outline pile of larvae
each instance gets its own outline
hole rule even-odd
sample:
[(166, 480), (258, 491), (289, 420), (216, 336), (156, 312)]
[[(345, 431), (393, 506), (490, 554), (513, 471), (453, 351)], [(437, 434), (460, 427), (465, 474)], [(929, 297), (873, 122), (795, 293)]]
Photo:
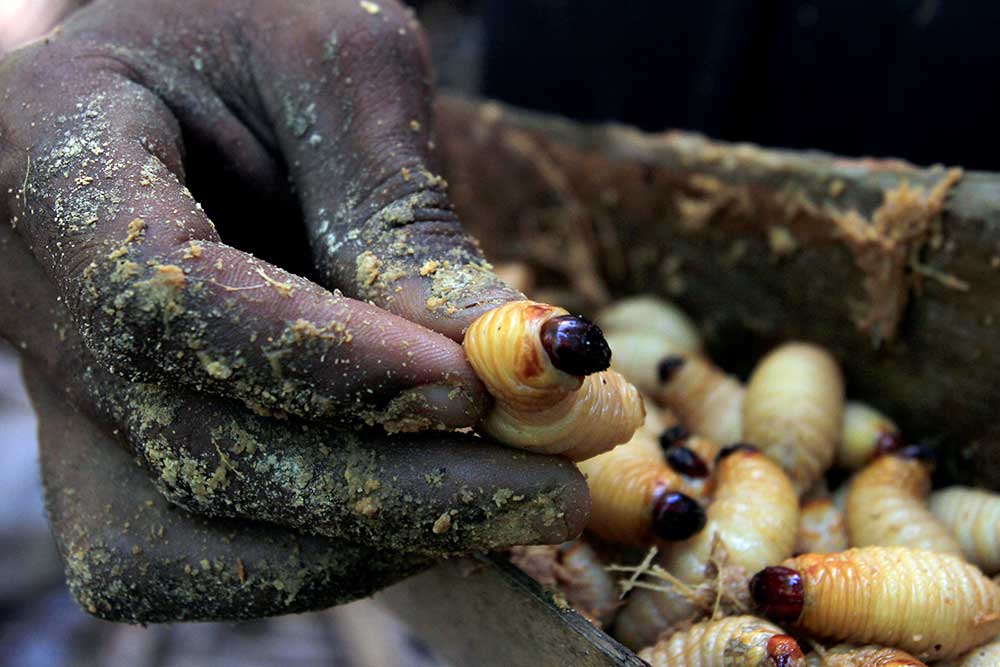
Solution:
[[(866, 404), (845, 400), (842, 373), (835, 359), (822, 347), (800, 341), (783, 344), (761, 359), (745, 384), (716, 367), (706, 355), (695, 327), (681, 311), (660, 299), (640, 297), (615, 303), (595, 318), (612, 352), (611, 366), (644, 395), (645, 416), (629, 441), (593, 457), (573, 456), (587, 478), (594, 505), (584, 538), (563, 545), (514, 548), (511, 560), (656, 667), (894, 667), (928, 665), (1000, 667), (1000, 586), (989, 577), (1000, 573), (1000, 495), (960, 486), (931, 491), (932, 456), (926, 447), (907, 443), (892, 420)], [(826, 480), (831, 469), (849, 473), (847, 481), (831, 493)]]

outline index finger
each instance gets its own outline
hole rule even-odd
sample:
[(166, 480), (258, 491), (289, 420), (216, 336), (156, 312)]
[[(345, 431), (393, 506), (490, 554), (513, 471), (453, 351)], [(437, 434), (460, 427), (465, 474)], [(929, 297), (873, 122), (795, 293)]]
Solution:
[(249, 404), (309, 417), (344, 417), (391, 424), (401, 429), (472, 425), (485, 401), (484, 391), (465, 361), (460, 346), (445, 337), (365, 303), (344, 297), (224, 244), (207, 216), (184, 186), (182, 132), (173, 114), (151, 90), (136, 82), (136, 73), (106, 53), (94, 58), (93, 45), (57, 38), (8, 57), (0, 73), (4, 146), (0, 174), (23, 187), (9, 189), (6, 203), (19, 231), (64, 298), (90, 349), (113, 371), (128, 378), (174, 382), (213, 393), (237, 397)]

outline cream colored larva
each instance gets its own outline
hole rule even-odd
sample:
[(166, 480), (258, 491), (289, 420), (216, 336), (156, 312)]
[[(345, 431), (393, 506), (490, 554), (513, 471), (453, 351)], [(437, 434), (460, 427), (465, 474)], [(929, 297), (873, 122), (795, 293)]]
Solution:
[(804, 667), (805, 659), (797, 642), (778, 627), (766, 621), (750, 616), (731, 616), (723, 619), (703, 622), (695, 625), (689, 630), (676, 633), (639, 653), (639, 657), (656, 667)]
[(840, 369), (831, 355), (820, 347), (805, 343), (788, 343), (776, 348), (760, 362), (749, 380), (743, 405), (743, 440), (755, 444), (777, 461), (789, 475), (800, 493), (808, 489), (832, 463), (836, 445), (840, 438), (844, 397), (843, 381)]
[(823, 654), (813, 653), (807, 656), (807, 667), (928, 667), (925, 663), (906, 652), (896, 648), (872, 645), (868, 646), (858, 647), (847, 645), (839, 645), (823, 652)]
[(887, 453), (899, 449), (903, 444), (899, 429), (892, 420), (868, 404), (856, 401), (847, 401), (843, 415), (842, 434), (836, 449), (835, 463), (838, 467), (850, 470), (860, 469), (879, 453)]
[(996, 667), (1000, 666), (1000, 641), (993, 641), (993, 642), (977, 648), (958, 658), (952, 661), (936, 663), (935, 667)]
[(753, 577), (750, 588), (752, 596), (759, 609), (775, 621), (819, 638), (862, 644), (872, 643), (900, 648), (925, 661), (954, 658), (993, 639), (1000, 631), (1000, 588), (976, 567), (953, 555), (905, 547), (866, 547), (833, 554), (805, 554), (784, 561), (781, 566), (766, 568)]
[(539, 545), (515, 547), (511, 550), (511, 561), (541, 584), (562, 593), (570, 605), (596, 625), (602, 626), (611, 622), (617, 609), (620, 605), (617, 586), (596, 551), (585, 541), (579, 539), (559, 545)]
[[(591, 515), (587, 527), (588, 531), (606, 541), (632, 545), (648, 545), (657, 537), (664, 539), (681, 539), (674, 531), (678, 526), (678, 521), (692, 520), (682, 537), (690, 536), (688, 529), (700, 529), (704, 522), (704, 511), (694, 500), (704, 494), (704, 480), (692, 478), (675, 472), (665, 461), (658, 441), (645, 429), (639, 429), (630, 441), (612, 450), (577, 464), (587, 480), (592, 499)], [(664, 517), (658, 519), (658, 511), (670, 509)]]
[(503, 443), (540, 453), (561, 454), (575, 460), (581, 460), (594, 456), (630, 439), (643, 420), (644, 410), (638, 391), (617, 372), (606, 369), (610, 353), (598, 329), (581, 318), (573, 318), (563, 309), (530, 301), (515, 301), (486, 312), (470, 325), (463, 343), (469, 362), (495, 400), (495, 405), (479, 425), (485, 432)]
[(824, 553), (841, 551), (849, 547), (845, 518), (843, 512), (834, 505), (832, 499), (828, 498), (815, 498), (801, 503), (799, 521), (794, 550), (796, 554), (807, 553)]
[(667, 570), (685, 582), (696, 584), (704, 581), (713, 544), (717, 539), (725, 549), (730, 564), (745, 569), (746, 579), (765, 566), (775, 564), (792, 555), (799, 515), (799, 503), (794, 487), (780, 467), (760, 452), (743, 445), (737, 445), (723, 450), (717, 469), (716, 494), (707, 511), (708, 520), (705, 529), (691, 539), (666, 546), (661, 564)]
[(696, 353), (701, 351), (702, 345), (700, 336), (694, 324), (683, 311), (671, 303), (655, 296), (644, 295), (620, 300), (603, 309), (595, 318), (596, 322), (606, 334), (622, 331), (641, 331), (670, 342), (677, 353)]
[(715, 366), (705, 356), (694, 354), (673, 354), (661, 358), (654, 367), (657, 374), (658, 389), (653, 394), (655, 399), (672, 409), (684, 425), (693, 432), (703, 435), (725, 446), (739, 442), (743, 428), (742, 418), (745, 390), (741, 382)]
[(946, 525), (957, 540), (965, 557), (988, 574), (1000, 573), (1000, 495), (980, 489), (956, 486), (932, 493), (929, 502), (930, 510), (942, 523)]
[(935, 517), (928, 508), (926, 499), (930, 488), (930, 467), (920, 459), (894, 455), (882, 455), (855, 476), (851, 483), (846, 502), (846, 516), (850, 545), (857, 547), (877, 545), (886, 546), (904, 546), (960, 555), (960, 547), (946, 526)]
[[(666, 586), (666, 590), (640, 589), (633, 591), (619, 615), (616, 628), (619, 638), (629, 646), (645, 645), (670, 628), (703, 617), (712, 610), (715, 595), (735, 590), (744, 597), (750, 576), (762, 567), (777, 563), (792, 554), (798, 515), (798, 498), (790, 481), (780, 468), (760, 452), (742, 445), (724, 449), (716, 471), (716, 494), (707, 512), (708, 520), (704, 529), (691, 539), (664, 546), (660, 565), (680, 581), (683, 587)], [(724, 591), (708, 580), (709, 568), (715, 570)], [(720, 565), (712, 560), (718, 553), (724, 553), (723, 572), (718, 572)]]

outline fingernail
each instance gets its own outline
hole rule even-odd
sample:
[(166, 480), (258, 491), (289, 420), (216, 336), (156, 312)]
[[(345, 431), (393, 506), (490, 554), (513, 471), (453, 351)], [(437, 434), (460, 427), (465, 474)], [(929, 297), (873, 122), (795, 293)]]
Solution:
[(463, 387), (443, 384), (429, 384), (407, 389), (392, 399), (383, 412), (382, 424), (387, 432), (409, 432), (445, 428), (457, 428), (473, 426), (478, 420), (483, 408)]

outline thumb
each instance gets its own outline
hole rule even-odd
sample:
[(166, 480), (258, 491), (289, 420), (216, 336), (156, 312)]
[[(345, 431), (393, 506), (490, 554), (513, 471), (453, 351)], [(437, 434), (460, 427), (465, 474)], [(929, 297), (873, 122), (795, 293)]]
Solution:
[(410, 12), (394, 2), (380, 2), (377, 6), (351, 3), (331, 14), (310, 13), (307, 2), (295, 9), (296, 17), (262, 36), (258, 81), (263, 82), (262, 100), (301, 198), (316, 264), (327, 287), (335, 288), (460, 341), (467, 325), (483, 312), (521, 295), (495, 276), (475, 240), (463, 230), (446, 194), (447, 185), (432, 166), (431, 91), (427, 51), (419, 26)]

